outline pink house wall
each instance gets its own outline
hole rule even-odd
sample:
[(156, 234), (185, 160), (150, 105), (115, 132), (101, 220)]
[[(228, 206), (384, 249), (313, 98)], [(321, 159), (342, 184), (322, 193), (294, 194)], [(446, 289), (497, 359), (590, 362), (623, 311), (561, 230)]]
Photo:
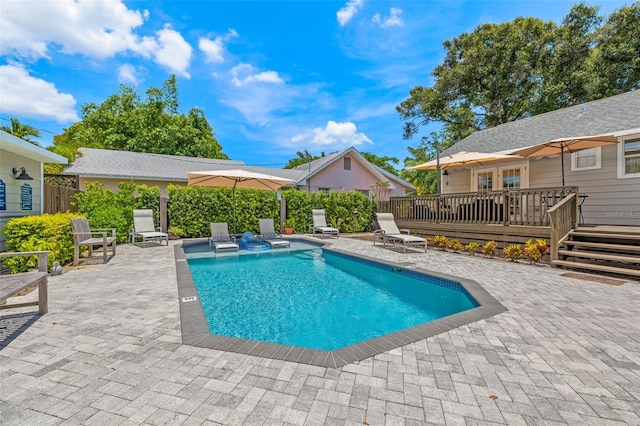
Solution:
[[(372, 185), (381, 180), (363, 166), (363, 164), (353, 157), (345, 156), (351, 159), (351, 170), (344, 170), (344, 157), (337, 160), (307, 180), (307, 185), (300, 189), (309, 189), (313, 192), (317, 191), (321, 188), (326, 188), (338, 191), (348, 191), (352, 190), (365, 191), (369, 191)], [(388, 191), (388, 196), (404, 196), (407, 189), (394, 182), (396, 189)]]

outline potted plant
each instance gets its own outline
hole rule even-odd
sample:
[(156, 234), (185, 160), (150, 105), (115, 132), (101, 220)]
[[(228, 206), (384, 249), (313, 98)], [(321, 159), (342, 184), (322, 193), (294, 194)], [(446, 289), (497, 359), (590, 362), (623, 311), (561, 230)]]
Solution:
[(293, 218), (289, 218), (285, 220), (284, 225), (284, 233), (287, 234), (293, 234), (295, 226), (295, 219)]
[(184, 231), (180, 228), (176, 226), (170, 226), (167, 231), (169, 235), (169, 239), (173, 239), (172, 240), (181, 238), (184, 234)]

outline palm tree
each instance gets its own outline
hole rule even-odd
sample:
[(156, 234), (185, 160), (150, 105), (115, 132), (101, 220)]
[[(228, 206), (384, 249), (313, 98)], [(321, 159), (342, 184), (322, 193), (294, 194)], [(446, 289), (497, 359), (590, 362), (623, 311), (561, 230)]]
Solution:
[(39, 131), (34, 127), (30, 125), (26, 124), (22, 124), (17, 118), (11, 118), (10, 120), (11, 126), (6, 125), (0, 126), (1, 129), (13, 135), (31, 143), (37, 146), (41, 146), (38, 142), (30, 138), (33, 137), (39, 138), (41, 136)]

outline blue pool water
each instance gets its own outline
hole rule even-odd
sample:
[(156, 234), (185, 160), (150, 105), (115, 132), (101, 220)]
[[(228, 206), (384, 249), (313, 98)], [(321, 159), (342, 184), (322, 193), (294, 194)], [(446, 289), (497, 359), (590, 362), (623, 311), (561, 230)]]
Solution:
[[(318, 249), (285, 253), (267, 253), (219, 258), (201, 258), (188, 260), (192, 275), (211, 333), (221, 335), (323, 350), (334, 350), (479, 306), (466, 292), (457, 290), (458, 284), (444, 279), (420, 276), (419, 280), (393, 271), (391, 267), (366, 261), (355, 261), (350, 257)], [(427, 283), (426, 279), (439, 284)]]

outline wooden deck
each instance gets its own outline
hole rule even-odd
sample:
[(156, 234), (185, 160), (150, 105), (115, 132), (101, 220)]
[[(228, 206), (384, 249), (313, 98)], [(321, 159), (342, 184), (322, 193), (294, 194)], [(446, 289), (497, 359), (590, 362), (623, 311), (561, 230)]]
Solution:
[(397, 220), (397, 223), (400, 228), (405, 228), (410, 230), (412, 234), (416, 234), (427, 237), (428, 236), (443, 235), (450, 239), (457, 239), (464, 244), (474, 241), (481, 245), (488, 241), (495, 241), (501, 249), (510, 244), (523, 244), (530, 239), (544, 239), (549, 241), (551, 230), (549, 226), (535, 226), (513, 225), (509, 226), (488, 224), (435, 223), (431, 222), (421, 221)]

